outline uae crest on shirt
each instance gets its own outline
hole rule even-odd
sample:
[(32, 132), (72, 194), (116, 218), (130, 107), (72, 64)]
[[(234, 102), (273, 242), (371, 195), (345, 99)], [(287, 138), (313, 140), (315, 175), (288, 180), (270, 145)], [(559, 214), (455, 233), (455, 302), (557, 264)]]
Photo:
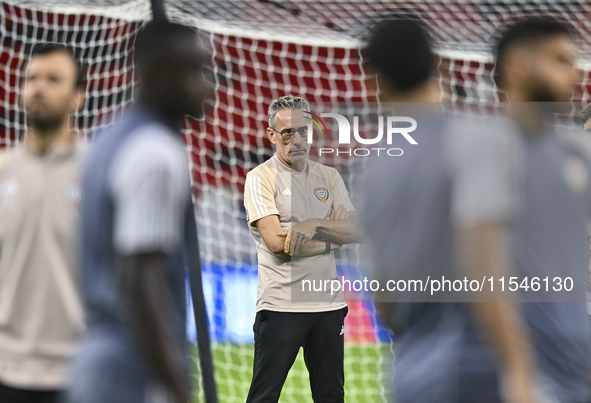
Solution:
[(320, 187), (319, 188), (315, 188), (314, 191), (315, 196), (322, 202), (326, 202), (328, 200), (329, 194), (328, 190), (326, 188)]

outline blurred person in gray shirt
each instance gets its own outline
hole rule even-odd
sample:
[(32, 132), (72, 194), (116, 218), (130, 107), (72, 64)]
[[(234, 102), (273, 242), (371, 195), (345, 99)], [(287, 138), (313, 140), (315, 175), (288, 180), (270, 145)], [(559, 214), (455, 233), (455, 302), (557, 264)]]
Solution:
[[(591, 209), (591, 155), (584, 138), (559, 134), (545, 123), (545, 114), (557, 103), (570, 101), (575, 85), (575, 34), (565, 24), (548, 18), (532, 18), (518, 21), (505, 30), (496, 46), (496, 79), (510, 105), (504, 118), (475, 121), (459, 127), (457, 121), (434, 114), (418, 119), (413, 137), (418, 143), (409, 147), (402, 138), (403, 156), (378, 158), (366, 170), (361, 192), (367, 196), (359, 212), (371, 245), (374, 276), (382, 281), (426, 273), (453, 276), (464, 272), (476, 278), (492, 277), (497, 287), (499, 278), (513, 275), (528, 276), (561, 273), (574, 279), (584, 278), (587, 264), (586, 227)], [(396, 402), (589, 402), (591, 398), (585, 379), (591, 367), (588, 321), (584, 302), (519, 303), (490, 294), (443, 303), (419, 299), (380, 304), (382, 315), (399, 337), (394, 377)], [(420, 21), (406, 17), (382, 21), (373, 28), (363, 56), (375, 72), (382, 102), (429, 102), (441, 99), (435, 80), (435, 63), (427, 27)]]
[(128, 111), (123, 120), (96, 136), (93, 148), (85, 165), (82, 182), (84, 195), (81, 212), (83, 261), (83, 293), (86, 309), (88, 330), (74, 364), (74, 372), (67, 398), (70, 403), (106, 403), (189, 402), (191, 393), (191, 358), (186, 336), (186, 266), (189, 262), (190, 230), (194, 217), (187, 157), (180, 129), (183, 115), (201, 116), (206, 95), (203, 68), (206, 57), (196, 33), (190, 27), (164, 22), (152, 21), (142, 27), (134, 41), (134, 70), (138, 83), (134, 108)]

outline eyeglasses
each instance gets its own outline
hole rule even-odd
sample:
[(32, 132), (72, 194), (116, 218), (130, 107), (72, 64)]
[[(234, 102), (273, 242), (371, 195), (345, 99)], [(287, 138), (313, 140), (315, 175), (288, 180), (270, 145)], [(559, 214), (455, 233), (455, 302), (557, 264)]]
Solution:
[(304, 136), (307, 136), (308, 130), (308, 126), (302, 126), (302, 127), (295, 129), (286, 129), (280, 132), (275, 129), (272, 127), (270, 127), (271, 129), (281, 135), (282, 138), (284, 142), (290, 142), (295, 134), (295, 132), (299, 134), (301, 138), (304, 138)]

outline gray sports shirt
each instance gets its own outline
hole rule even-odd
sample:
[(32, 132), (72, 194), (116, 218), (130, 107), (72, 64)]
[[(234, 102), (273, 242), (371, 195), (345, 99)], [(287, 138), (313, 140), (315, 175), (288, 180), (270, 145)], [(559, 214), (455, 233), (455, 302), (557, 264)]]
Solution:
[[(575, 281), (585, 278), (587, 265), (587, 223), (591, 209), (591, 159), (585, 139), (570, 135), (562, 136), (550, 131), (540, 136), (528, 136), (514, 123), (508, 120), (453, 123), (437, 118), (422, 118), (413, 136), (419, 144), (410, 147), (402, 141), (398, 146), (404, 149), (404, 156), (379, 158), (368, 167), (361, 191), (366, 196), (360, 211), (373, 252), (374, 276), (382, 281), (421, 274), (454, 276), (458, 274), (455, 252), (455, 230), (486, 222), (505, 223), (509, 231), (509, 248), (515, 274), (519, 276), (552, 275), (572, 276)], [(481, 401), (485, 395), (491, 401), (498, 401), (496, 366), (473, 326), (467, 305), (459, 303), (416, 302), (399, 304), (398, 319), (407, 330), (401, 334), (395, 369), (395, 388), (398, 402)], [(584, 302), (576, 303), (524, 303), (523, 310), (532, 338), (546, 396), (555, 401), (582, 402), (591, 400), (585, 378), (591, 366), (589, 321)]]
[(137, 109), (126, 116), (124, 120), (99, 137), (88, 159), (84, 172), (82, 217), (83, 229), (84, 294), (88, 315), (88, 333), (75, 364), (72, 389), (69, 396), (70, 402), (107, 402), (146, 403), (160, 384), (156, 374), (132, 330), (131, 321), (135, 319), (130, 316), (118, 281), (120, 266), (118, 260), (120, 256), (153, 252), (164, 252), (169, 258), (162, 287), (167, 289), (172, 301), (168, 314), (174, 324), (170, 330), (179, 346), (183, 346), (182, 357), (175, 357), (179, 371), (189, 377), (188, 353), (185, 336), (186, 312), (186, 274), (184, 234), (187, 220), (192, 219), (188, 165), (182, 139), (147, 112)]

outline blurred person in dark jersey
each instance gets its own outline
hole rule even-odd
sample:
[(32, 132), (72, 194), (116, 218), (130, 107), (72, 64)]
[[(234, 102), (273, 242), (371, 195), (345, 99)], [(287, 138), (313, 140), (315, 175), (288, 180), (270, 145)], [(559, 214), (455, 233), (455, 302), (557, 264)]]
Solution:
[(191, 365), (185, 334), (186, 310), (185, 280), (186, 276), (186, 229), (193, 217), (188, 163), (180, 128), (183, 115), (201, 116), (205, 96), (203, 71), (204, 57), (197, 34), (189, 28), (168, 23), (151, 22), (140, 31), (134, 46), (135, 75), (139, 80), (135, 107), (120, 123), (98, 136), (86, 166), (83, 183), (84, 196), (82, 212), (83, 236), (84, 294), (88, 316), (88, 333), (76, 362), (72, 389), (69, 394), (69, 402), (102, 403), (188, 402), (191, 389)]
[(79, 173), (85, 154), (85, 148), (76, 140), (76, 132), (72, 130), (74, 114), (83, 106), (85, 101), (84, 76), (79, 63), (70, 49), (62, 45), (41, 42), (33, 48), (25, 70), (22, 97), (28, 125), (22, 144), (0, 156), (0, 401), (4, 403), (40, 402), (47, 403), (58, 402), (62, 392), (69, 384), (71, 364), (84, 328), (84, 319), (79, 287), (79, 275), (75, 262), (77, 251), (80, 194)]
[[(368, 167), (362, 193), (368, 195), (360, 212), (372, 250), (375, 277), (384, 282), (407, 273), (427, 273), (452, 276), (459, 273), (498, 278), (516, 272), (522, 274), (562, 272), (585, 276), (587, 254), (585, 230), (591, 208), (591, 192), (588, 181), (591, 170), (589, 147), (577, 138), (559, 135), (545, 123), (546, 104), (569, 101), (575, 87), (575, 35), (567, 26), (553, 19), (533, 18), (516, 22), (504, 32), (496, 47), (498, 83), (511, 104), (503, 121), (490, 125), (457, 127), (455, 122), (436, 117), (420, 120), (413, 136), (418, 144), (406, 148), (403, 157), (378, 159)], [(397, 331), (400, 343), (395, 363), (394, 388), (397, 402), (589, 402), (591, 398), (585, 379), (591, 365), (591, 351), (584, 303), (523, 303), (475, 297), (472, 302), (422, 302), (383, 304), (381, 310), (386, 322)], [(363, 56), (377, 74), (381, 102), (436, 102), (441, 95), (433, 80), (435, 66), (429, 37), (425, 25), (413, 18), (383, 20), (374, 27)]]

